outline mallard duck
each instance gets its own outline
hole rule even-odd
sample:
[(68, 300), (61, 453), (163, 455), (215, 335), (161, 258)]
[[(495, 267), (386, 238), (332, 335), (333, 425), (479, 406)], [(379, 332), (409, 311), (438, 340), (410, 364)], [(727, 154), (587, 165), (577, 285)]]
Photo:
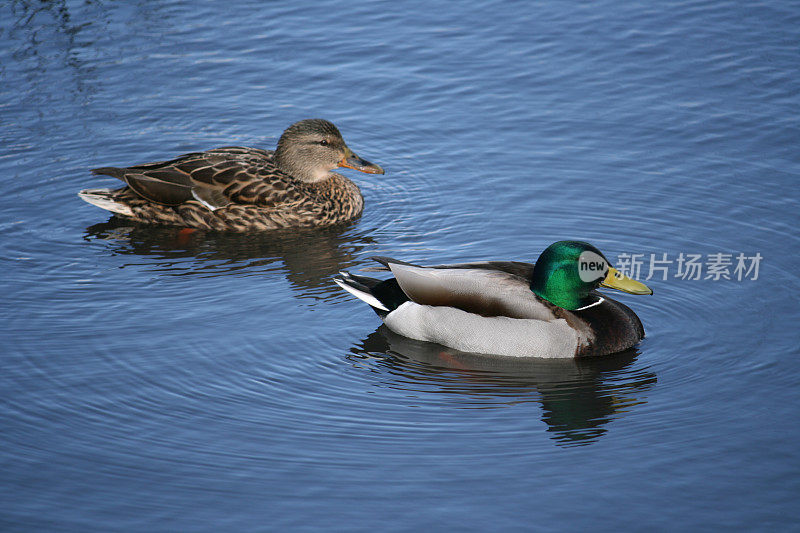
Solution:
[(372, 174), (384, 174), (383, 168), (359, 157), (348, 148), (335, 124), (321, 119), (306, 119), (291, 125), (283, 132), (274, 151), (243, 147), (227, 147), (186, 154), (175, 159), (122, 168), (108, 167), (94, 169), (92, 173), (108, 175), (124, 181), (128, 186), (118, 189), (86, 189), (78, 194), (83, 200), (119, 215), (141, 222), (175, 225), (205, 229), (246, 231), (301, 226), (325, 226), (347, 221), (359, 216), (363, 209), (363, 198), (358, 187), (351, 180), (331, 170), (338, 167), (346, 167)]
[(643, 284), (620, 274), (596, 247), (581, 241), (559, 241), (549, 246), (534, 264), (511, 261), (493, 261), (424, 267), (386, 257), (372, 258), (383, 265), (377, 270), (390, 270), (394, 277), (385, 281), (345, 272), (333, 279), (339, 286), (370, 305), (392, 331), (414, 339), (433, 342), (465, 352), (524, 357), (560, 358), (604, 355), (628, 349), (644, 337), (643, 324), (630, 308), (597, 292), (600, 286), (635, 294), (652, 294), (652, 290)]

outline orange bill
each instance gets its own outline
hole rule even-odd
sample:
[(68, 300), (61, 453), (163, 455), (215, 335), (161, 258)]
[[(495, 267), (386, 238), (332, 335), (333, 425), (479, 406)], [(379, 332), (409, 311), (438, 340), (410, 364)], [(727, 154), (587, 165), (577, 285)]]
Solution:
[(346, 167), (366, 173), (375, 174), (384, 174), (384, 170), (380, 166), (363, 159), (358, 156), (347, 147), (345, 151), (345, 156), (339, 164), (340, 167)]

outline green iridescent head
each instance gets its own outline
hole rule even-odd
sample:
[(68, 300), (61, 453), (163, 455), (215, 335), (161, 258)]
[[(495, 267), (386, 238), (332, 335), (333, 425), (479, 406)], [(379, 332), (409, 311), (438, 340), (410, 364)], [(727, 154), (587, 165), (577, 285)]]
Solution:
[(535, 265), (530, 287), (534, 293), (553, 304), (568, 310), (576, 310), (596, 302), (597, 298), (591, 295), (592, 291), (602, 286), (616, 289), (633, 294), (652, 294), (652, 290), (643, 284), (619, 273), (597, 248), (588, 243), (579, 241), (559, 241), (549, 246), (539, 257)]

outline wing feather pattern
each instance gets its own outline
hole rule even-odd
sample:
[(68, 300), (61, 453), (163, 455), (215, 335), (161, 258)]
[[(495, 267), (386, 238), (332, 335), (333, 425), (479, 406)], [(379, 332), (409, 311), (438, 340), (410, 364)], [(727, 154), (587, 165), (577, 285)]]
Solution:
[[(491, 271), (501, 271), (521, 278), (525, 280), (529, 283), (533, 272), (534, 264), (525, 262), (511, 261), (484, 261), (478, 262), (447, 264), (427, 266), (423, 268), (438, 269), (477, 269)], [(388, 271), (390, 263), (402, 265), (415, 266), (421, 266), (412, 263), (401, 261), (385, 256), (373, 256), (372, 259), (382, 265), (378, 267), (369, 267), (362, 269), (365, 271)]]
[(310, 197), (313, 202), (313, 195), (304, 184), (278, 169), (273, 160), (273, 152), (259, 149), (240, 147), (225, 147), (202, 152), (189, 153), (172, 160), (149, 163), (125, 168), (107, 167), (94, 169), (93, 173), (109, 175), (123, 180), (132, 190), (145, 199), (163, 205), (176, 206), (195, 199), (211, 211), (234, 204), (250, 205), (277, 209), (299, 205)]
[(543, 303), (529, 288), (525, 280), (513, 274), (500, 270), (490, 270), (478, 268), (429, 268), (388, 262), (389, 267), (394, 275), (400, 287), (411, 300), (421, 305), (453, 307), (482, 316), (498, 316), (542, 320), (552, 320), (557, 319), (550, 307)]

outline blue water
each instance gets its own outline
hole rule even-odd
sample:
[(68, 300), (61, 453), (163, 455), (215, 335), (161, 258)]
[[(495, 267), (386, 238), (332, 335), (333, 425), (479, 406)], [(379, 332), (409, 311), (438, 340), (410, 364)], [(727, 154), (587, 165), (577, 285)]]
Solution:
[[(489, 2), (431, 7), (428, 2), (231, 2), (9, 2), (0, 7), (0, 456), (0, 529), (7, 531), (240, 531), (251, 530), (442, 531), (797, 530), (800, 490), (800, 363), (798, 247), (800, 154), (800, 5), (790, 2)], [(631, 253), (676, 260), (679, 254), (762, 256), (757, 278), (681, 279), (674, 263), (648, 281), (654, 297), (619, 296), (639, 314), (649, 335), (633, 351), (591, 361), (513, 361), (454, 353), (390, 334), (370, 310), (331, 282), (337, 270), (367, 267), (371, 254), (429, 263), (490, 259), (533, 260), (550, 242), (566, 238), (589, 240), (614, 260)], [(349, 225), (318, 231), (179, 236), (174, 229), (133, 226), (79, 200), (81, 188), (114, 184), (87, 171), (95, 166), (135, 164), (232, 143), (272, 148), (283, 129), (296, 120), (319, 116), (336, 122), (352, 150), (387, 169), (385, 177), (351, 173), (368, 202), (363, 217)]]

